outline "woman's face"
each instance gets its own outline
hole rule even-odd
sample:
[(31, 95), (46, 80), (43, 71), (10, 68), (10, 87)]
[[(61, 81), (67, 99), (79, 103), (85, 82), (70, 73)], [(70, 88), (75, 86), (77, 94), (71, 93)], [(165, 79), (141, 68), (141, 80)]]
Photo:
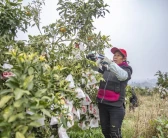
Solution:
[(120, 64), (124, 61), (126, 61), (126, 58), (124, 57), (123, 56), (118, 50), (117, 53), (116, 51), (113, 57), (113, 61), (117, 64)]

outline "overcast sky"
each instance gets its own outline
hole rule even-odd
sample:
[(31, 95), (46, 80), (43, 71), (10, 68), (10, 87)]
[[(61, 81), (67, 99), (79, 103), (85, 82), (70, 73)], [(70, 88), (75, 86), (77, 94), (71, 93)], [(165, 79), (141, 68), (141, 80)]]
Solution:
[[(143, 80), (149, 78), (149, 79), (154, 78), (154, 74), (159, 70), (164, 72), (168, 72), (168, 60), (167, 62), (168, 56), (168, 0), (104, 0), (109, 6), (110, 14), (106, 14), (105, 18), (101, 19), (95, 20), (95, 24), (97, 31), (101, 31), (104, 35), (110, 35), (111, 43), (113, 46), (126, 49), (128, 54), (128, 59), (133, 69), (133, 73), (132, 80)], [(55, 21), (59, 17), (56, 8), (57, 0), (46, 0), (46, 4), (43, 9), (42, 16), (42, 25), (46, 25), (51, 23)], [(29, 34), (35, 35), (39, 33), (35, 28), (33, 29), (29, 29)], [(26, 39), (28, 34), (19, 33), (18, 38), (21, 39)], [(105, 52), (107, 57), (112, 58), (112, 53), (111, 55), (110, 49), (106, 49)], [(25, 4), (28, 0), (24, 0)]]

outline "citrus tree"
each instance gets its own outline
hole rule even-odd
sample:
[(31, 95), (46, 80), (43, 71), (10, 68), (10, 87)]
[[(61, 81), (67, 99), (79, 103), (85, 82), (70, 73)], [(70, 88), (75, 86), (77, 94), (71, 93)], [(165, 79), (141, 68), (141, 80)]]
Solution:
[[(103, 0), (89, 0), (86, 2), (82, 0), (76, 0), (74, 3), (69, 0), (59, 0), (58, 2), (57, 11), (59, 12), (60, 18), (55, 22), (41, 28), (40, 25), (40, 14), (44, 1), (36, 0), (24, 7), (23, 8), (21, 0), (15, 0), (12, 2), (7, 0), (3, 0), (0, 4), (0, 16), (2, 17), (0, 20), (0, 49), (1, 47), (0, 64), (1, 79), (0, 88), (0, 133), (2, 138), (9, 138), (13, 137), (20, 138), (49, 137), (53, 134), (51, 126), (49, 125), (58, 124), (60, 136), (63, 128), (68, 128), (74, 125), (74, 121), (85, 120), (89, 122), (89, 118), (96, 118), (95, 111), (89, 108), (91, 103), (94, 103), (95, 95), (97, 91), (97, 84), (101, 78), (100, 74), (95, 73), (92, 69), (95, 65), (95, 63), (86, 59), (86, 55), (91, 51), (103, 54), (104, 48), (111, 47), (108, 36), (94, 33), (95, 28), (93, 24), (95, 18), (104, 17), (106, 12), (108, 12), (107, 7), (108, 5), (103, 2)], [(29, 35), (28, 41), (16, 40), (16, 35), (18, 30), (26, 32), (28, 26), (36, 26), (39, 30), (39, 35), (35, 36)], [(10, 64), (10, 68), (3, 67), (6, 64)], [(40, 131), (41, 133), (41, 137), (36, 133)], [(83, 111), (84, 108), (88, 111)]]

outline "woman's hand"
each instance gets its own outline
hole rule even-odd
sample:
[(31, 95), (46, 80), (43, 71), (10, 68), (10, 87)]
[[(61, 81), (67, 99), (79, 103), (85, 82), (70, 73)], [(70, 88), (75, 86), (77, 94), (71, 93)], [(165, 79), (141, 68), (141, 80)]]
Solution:
[(90, 52), (86, 57), (86, 58), (90, 60), (95, 61), (97, 60), (96, 55)]
[(111, 60), (106, 57), (102, 60), (102, 63), (107, 64), (109, 64), (113, 61)]

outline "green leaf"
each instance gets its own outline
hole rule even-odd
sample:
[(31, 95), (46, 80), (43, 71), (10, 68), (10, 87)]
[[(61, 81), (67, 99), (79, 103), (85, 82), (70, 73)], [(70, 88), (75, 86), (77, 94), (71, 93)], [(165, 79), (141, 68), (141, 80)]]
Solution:
[(38, 127), (42, 126), (41, 125), (39, 122), (35, 121), (34, 121), (30, 123), (29, 126)]
[(18, 123), (18, 127), (17, 125), (13, 130), (14, 132), (18, 131), (24, 127), (23, 125), (19, 125)]
[(25, 126), (23, 127), (21, 132), (23, 133), (21, 134), (25, 134), (27, 132), (28, 128), (28, 126)]
[(50, 112), (45, 109), (41, 109), (41, 110), (43, 113), (44, 114), (48, 116), (49, 117), (51, 117), (51, 114), (49, 113)]
[(0, 136), (2, 137), (0, 138), (11, 138), (10, 135), (11, 131), (10, 133), (10, 130), (4, 130), (6, 131), (2, 131)]
[(18, 2), (22, 2), (24, 0), (17, 0)]
[(28, 70), (28, 74), (31, 75), (34, 73), (34, 68), (32, 67), (31, 66)]
[(168, 130), (168, 124), (166, 124), (165, 128), (167, 128)]
[(42, 89), (40, 90), (35, 93), (35, 97), (42, 97), (42, 95), (48, 90), (46, 89)]
[(52, 101), (52, 99), (51, 98), (47, 96), (44, 96), (40, 99), (47, 99), (48, 101)]
[(29, 76), (25, 79), (23, 84), (23, 88), (26, 89), (31, 86), (28, 85), (33, 85), (30, 83), (32, 83), (34, 76), (32, 75), (30, 76)]
[(34, 114), (29, 117), (31, 120), (37, 120), (43, 117), (42, 115)]
[(11, 7), (12, 6), (15, 6), (20, 5), (18, 3), (10, 2)]
[(13, 107), (11, 106), (9, 106), (5, 108), (2, 116), (4, 116), (2, 117), (6, 120), (12, 115), (13, 111)]
[(30, 82), (27, 89), (29, 90), (29, 91), (33, 89), (34, 84), (33, 80), (32, 82)]
[(9, 126), (12, 124), (5, 122), (1, 122), (0, 125), (0, 127)]
[(10, 117), (8, 121), (10, 123), (16, 120), (17, 119), (17, 115), (14, 115), (10, 116)]
[(24, 94), (30, 95), (31, 93), (29, 91), (17, 88), (14, 90), (15, 100), (19, 100)]
[(0, 108), (1, 108), (14, 96), (5, 96), (1, 98), (0, 103)]
[(35, 138), (34, 134), (29, 134), (31, 135), (27, 136), (27, 138)]
[(19, 108), (23, 103), (24, 102), (23, 99), (21, 99), (14, 102), (14, 107)]
[(18, 118), (20, 119), (24, 119), (25, 118), (24, 113), (20, 113), (15, 115), (10, 116), (9, 120), (7, 121), (10, 123), (14, 121)]
[(67, 120), (63, 117), (65, 116), (61, 116), (61, 121), (63, 124), (64, 128), (68, 127), (67, 126)]
[(0, 91), (0, 95), (6, 94), (12, 92), (12, 89), (5, 89)]
[(19, 87), (18, 83), (12, 81), (8, 81), (4, 84), (10, 88), (14, 89), (15, 88)]
[(22, 133), (18, 132), (16, 132), (15, 138), (25, 138), (25, 137)]
[(24, 113), (19, 113), (18, 115), (17, 113), (17, 118), (22, 119), (24, 119), (25, 118)]

